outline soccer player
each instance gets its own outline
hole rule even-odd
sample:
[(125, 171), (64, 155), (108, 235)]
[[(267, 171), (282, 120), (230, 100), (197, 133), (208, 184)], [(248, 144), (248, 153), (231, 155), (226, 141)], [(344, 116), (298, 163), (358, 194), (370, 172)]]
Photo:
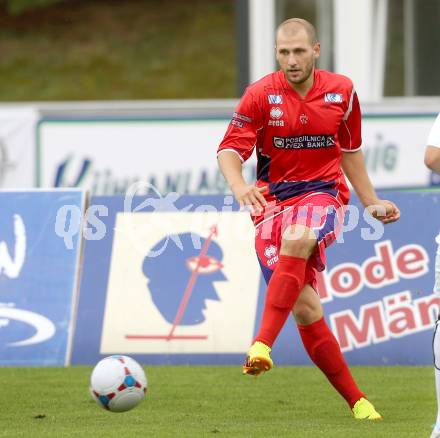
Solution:
[[(436, 173), (440, 174), (440, 113), (436, 119), (428, 137), (427, 147), (425, 153), (425, 162), (426, 166)], [(431, 435), (431, 438), (440, 438), (440, 308), (439, 311), (439, 315), (435, 327), (433, 343), (434, 356), (435, 376), (437, 398), (438, 410), (436, 424)], [(434, 292), (440, 295), (440, 233), (436, 239), (438, 245), (435, 264), (435, 277)]]
[[(381, 417), (357, 386), (346, 364), (337, 341), (324, 319), (322, 306), (316, 290), (316, 270), (323, 270), (325, 265), (324, 249), (334, 241), (349, 199), (349, 192), (341, 167), (350, 181), (361, 201), (373, 216), (385, 223), (396, 221), (401, 214), (395, 204), (378, 198), (367, 174), (361, 149), (361, 117), (358, 99), (349, 78), (314, 68), (320, 53), (320, 47), (313, 25), (303, 19), (293, 18), (282, 23), (276, 31), (276, 57), (281, 69), (248, 86), (238, 105), (218, 151), (219, 166), (240, 206), (249, 206), (256, 226), (256, 251), (261, 268), (268, 285), (260, 329), (249, 351), (243, 370), (245, 374), (258, 375), (271, 369), (273, 365), (270, 355), (271, 348), (292, 310), (307, 353), (349, 405), (355, 418), (375, 420)], [(242, 176), (242, 163), (250, 157), (255, 147), (258, 156), (256, 185), (248, 184)]]

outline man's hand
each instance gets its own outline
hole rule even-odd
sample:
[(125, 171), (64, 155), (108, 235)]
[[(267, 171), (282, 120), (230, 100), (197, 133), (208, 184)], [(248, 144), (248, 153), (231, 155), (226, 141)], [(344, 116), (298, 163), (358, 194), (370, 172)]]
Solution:
[(240, 203), (240, 208), (244, 208), (245, 206), (249, 206), (250, 210), (253, 215), (261, 214), (263, 210), (267, 203), (262, 193), (264, 193), (267, 189), (267, 187), (257, 187), (253, 185), (242, 184), (238, 184), (231, 187), (231, 189), (236, 199)]
[(370, 214), (375, 218), (385, 224), (391, 223), (397, 221), (400, 217), (400, 211), (396, 205), (392, 202), (388, 200), (379, 200), (374, 204), (366, 207)]

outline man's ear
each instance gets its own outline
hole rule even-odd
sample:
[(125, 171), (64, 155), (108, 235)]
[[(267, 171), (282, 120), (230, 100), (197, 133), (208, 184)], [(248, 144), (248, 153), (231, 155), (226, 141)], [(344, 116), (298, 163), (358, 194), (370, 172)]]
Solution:
[(315, 60), (316, 59), (318, 59), (320, 55), (320, 43), (318, 42), (317, 41), (314, 45), (313, 49), (314, 53)]

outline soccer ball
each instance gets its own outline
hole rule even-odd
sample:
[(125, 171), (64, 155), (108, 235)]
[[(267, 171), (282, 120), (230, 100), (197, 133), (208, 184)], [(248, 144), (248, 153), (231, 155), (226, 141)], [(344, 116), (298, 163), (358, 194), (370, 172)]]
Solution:
[(114, 355), (105, 358), (98, 362), (93, 370), (90, 381), (90, 392), (94, 400), (102, 407), (107, 410), (114, 412), (125, 412), (137, 406), (143, 399), (147, 390), (147, 378), (141, 366), (134, 360), (128, 356), (118, 355)]

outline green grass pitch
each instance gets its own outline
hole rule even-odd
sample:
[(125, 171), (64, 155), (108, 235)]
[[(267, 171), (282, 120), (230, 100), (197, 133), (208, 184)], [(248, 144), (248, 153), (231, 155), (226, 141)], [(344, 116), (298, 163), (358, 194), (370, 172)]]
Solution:
[(259, 378), (241, 375), (240, 367), (204, 366), (152, 366), (145, 368), (149, 382), (149, 390), (145, 401), (131, 412), (117, 414), (102, 410), (88, 395), (88, 381), (91, 371), (91, 367), (51, 368), (0, 368), (0, 437), (147, 437), (204, 437), (217, 436), (240, 437), (280, 437), (317, 438), (321, 437), (388, 438), (428, 438), (436, 415), (436, 405), (434, 387), (434, 375), (432, 367), (352, 367), (353, 373), (362, 388), (385, 418), (381, 422), (361, 422), (353, 419), (346, 405), (315, 367), (279, 367)]

